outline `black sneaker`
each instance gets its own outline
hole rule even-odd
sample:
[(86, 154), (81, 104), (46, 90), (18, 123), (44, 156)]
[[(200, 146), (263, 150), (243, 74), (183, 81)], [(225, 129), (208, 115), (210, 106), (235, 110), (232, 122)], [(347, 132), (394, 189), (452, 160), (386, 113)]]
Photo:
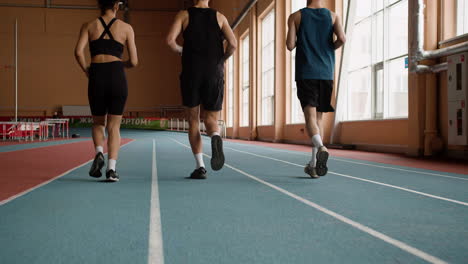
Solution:
[(225, 159), (223, 151), (223, 145), (222, 138), (218, 135), (216, 135), (211, 138), (212, 150), (211, 166), (213, 170), (217, 171), (221, 169), (224, 165)]
[(320, 147), (317, 153), (317, 157), (316, 170), (318, 176), (324, 176), (327, 174), (328, 170), (327, 163), (329, 156), (329, 154), (327, 149), (325, 146), (321, 146), (323, 147)]
[(95, 158), (89, 172), (89, 175), (92, 177), (98, 178), (102, 176), (101, 170), (104, 166), (105, 165), (104, 156), (100, 151), (98, 154), (96, 154)]
[(118, 182), (119, 180), (119, 175), (113, 170), (109, 170), (108, 172), (107, 170), (106, 176), (107, 180), (113, 182)]
[(206, 176), (207, 172), (205, 168), (203, 167), (201, 167), (197, 169), (192, 172), (190, 176), (191, 179), (204, 179), (208, 178)]

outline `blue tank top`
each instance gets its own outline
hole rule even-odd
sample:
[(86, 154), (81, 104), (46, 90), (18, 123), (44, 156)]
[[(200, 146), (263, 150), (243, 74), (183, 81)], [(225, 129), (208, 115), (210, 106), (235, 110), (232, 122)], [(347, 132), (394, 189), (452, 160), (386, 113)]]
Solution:
[(335, 55), (335, 49), (333, 43), (333, 33), (334, 33), (332, 16), (330, 11), (325, 8), (317, 9), (305, 8), (301, 10), (301, 23), (297, 35), (296, 58), (296, 80), (306, 80), (310, 79), (325, 80), (334, 80)]

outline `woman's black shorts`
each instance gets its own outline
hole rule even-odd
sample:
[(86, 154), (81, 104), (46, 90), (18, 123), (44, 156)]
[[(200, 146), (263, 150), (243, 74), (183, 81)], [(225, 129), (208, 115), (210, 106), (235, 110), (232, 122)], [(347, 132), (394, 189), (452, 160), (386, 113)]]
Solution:
[(120, 61), (115, 62), (105, 63), (92, 63), (89, 72), (88, 98), (91, 110), (93, 116), (103, 116), (108, 114), (113, 115), (121, 115), (123, 114), (128, 94), (128, 90), (127, 81), (124, 69), (124, 64)]
[(307, 106), (317, 107), (317, 112), (334, 112), (334, 108), (331, 106), (331, 102), (333, 87), (333, 80), (296, 80), (297, 86), (297, 94), (303, 110)]

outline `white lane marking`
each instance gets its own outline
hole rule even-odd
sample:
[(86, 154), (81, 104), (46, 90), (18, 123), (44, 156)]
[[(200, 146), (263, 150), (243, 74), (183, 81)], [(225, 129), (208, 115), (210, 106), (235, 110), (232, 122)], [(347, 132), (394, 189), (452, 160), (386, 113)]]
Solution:
[[(365, 163), (347, 160), (342, 159), (334, 157), (330, 159), (332, 160), (350, 163), (367, 166), (395, 170), (419, 174), (441, 177), (456, 179), (461, 180), (468, 181), (468, 178), (464, 178), (460, 177), (446, 175), (434, 173), (419, 171), (412, 170), (385, 166)], [(296, 151), (282, 150), (270, 147), (264, 146), (260, 146), (263, 148), (277, 152), (289, 153), (291, 154), (310, 157), (312, 155), (304, 153), (303, 153)], [(243, 145), (252, 146), (247, 144), (235, 142), (231, 142), (227, 141), (231, 144)]]
[[(62, 174), (51, 179), (41, 183), (33, 187), (15, 195), (1, 201), (0, 202), (0, 206), (1, 206), (12, 201), (29, 193), (50, 183), (72, 172), (73, 171), (83, 167), (93, 161), (93, 159), (90, 160), (65, 172)], [(135, 141), (136, 140), (133, 140), (121, 146), (121, 149), (126, 146)], [(108, 153), (104, 154), (107, 155), (107, 154)]]
[(158, 181), (156, 159), (156, 144), (153, 138), (152, 167), (152, 173), (151, 196), (150, 221), (149, 243), (148, 258), (148, 264), (164, 264), (162, 233), (160, 209), (159, 194)]
[[(414, 190), (393, 185), (379, 182), (360, 178), (344, 174), (337, 173), (329, 171), (328, 173), (343, 177), (361, 181), (375, 184), (392, 188), (412, 193), (440, 200), (442, 200), (462, 205), (467, 206), (468, 206), (468, 203), (439, 196), (434, 195)], [(251, 155), (280, 162), (291, 165), (300, 167), (304, 167), (306, 165), (302, 165), (282, 160), (270, 157), (249, 152), (239, 150), (227, 147), (224, 148), (229, 149), (230, 149), (237, 152)]]
[[(446, 264), (447, 262), (411, 246), (405, 243), (388, 236), (373, 229), (348, 218), (323, 207), (317, 204), (270, 183), (260, 179), (252, 175), (232, 166), (226, 163), (225, 166), (253, 180), (265, 185), (286, 195), (294, 199), (318, 210), (336, 219), (368, 234), (376, 238), (386, 242), (400, 249), (431, 263), (442, 264)], [(190, 147), (176, 140), (171, 138), (175, 142), (185, 147), (190, 149)], [(209, 155), (203, 154), (208, 157), (211, 158)]]

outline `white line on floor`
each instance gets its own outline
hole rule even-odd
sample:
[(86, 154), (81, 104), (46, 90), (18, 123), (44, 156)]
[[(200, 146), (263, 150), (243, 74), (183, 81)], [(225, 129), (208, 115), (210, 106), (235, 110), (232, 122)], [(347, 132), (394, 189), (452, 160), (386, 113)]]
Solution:
[[(446, 175), (434, 173), (405, 169), (393, 167), (372, 164), (353, 161), (349, 160), (345, 160), (340, 158), (332, 157), (334, 158), (329, 158), (332, 160), (349, 163), (367, 166), (387, 169), (413, 173), (427, 175), (435, 176), (439, 177), (450, 178), (459, 180), (468, 181), (468, 178), (464, 178), (460, 177)], [(291, 154), (310, 157), (312, 155), (296, 151), (288, 150), (283, 150), (270, 147), (263, 146), (259, 146), (276, 152), (290, 153)], [(234, 142), (228, 142), (231, 144), (252, 146), (252, 145)]]
[[(417, 191), (410, 189), (397, 186), (379, 182), (360, 178), (344, 174), (337, 173), (329, 171), (328, 173), (343, 177), (352, 179), (365, 182), (371, 183), (396, 189), (428, 197), (440, 200), (442, 200), (462, 205), (467, 206), (468, 206), (468, 203), (439, 196)], [(226, 149), (230, 149), (237, 152), (259, 157), (276, 161), (295, 166), (303, 168), (306, 165), (302, 165), (282, 160), (266, 156), (253, 153), (226, 147)]]
[[(373, 229), (354, 221), (308, 200), (270, 183), (260, 179), (239, 169), (225, 163), (225, 166), (249, 178), (267, 186), (284, 194), (292, 198), (318, 210), (336, 219), (368, 234), (387, 243), (399, 248), (404, 251), (420, 258), (431, 263), (443, 264), (448, 263), (438, 258), (420, 250), (400, 241), (390, 237)], [(171, 138), (171, 140), (185, 147), (190, 149), (190, 147), (176, 140)], [(210, 157), (209, 155), (204, 154), (205, 156)]]
[(150, 264), (164, 264), (162, 233), (161, 221), (159, 197), (158, 180), (156, 158), (156, 143), (153, 138), (152, 163), (152, 171), (151, 198), (150, 221), (149, 243), (148, 262)]

